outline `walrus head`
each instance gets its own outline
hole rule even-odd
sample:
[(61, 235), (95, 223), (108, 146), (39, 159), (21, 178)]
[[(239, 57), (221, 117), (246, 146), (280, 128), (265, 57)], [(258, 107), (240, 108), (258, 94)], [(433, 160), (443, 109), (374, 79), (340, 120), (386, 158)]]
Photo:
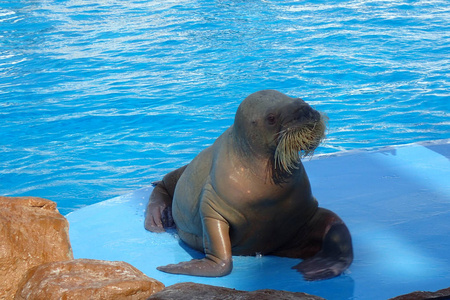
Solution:
[(277, 184), (284, 182), (301, 164), (300, 159), (312, 154), (325, 137), (327, 116), (315, 110), (308, 104), (300, 98), (293, 98), (274, 90), (263, 90), (250, 95), (241, 103), (236, 114), (233, 127), (243, 155), (254, 155), (267, 158), (267, 163), (273, 182)]

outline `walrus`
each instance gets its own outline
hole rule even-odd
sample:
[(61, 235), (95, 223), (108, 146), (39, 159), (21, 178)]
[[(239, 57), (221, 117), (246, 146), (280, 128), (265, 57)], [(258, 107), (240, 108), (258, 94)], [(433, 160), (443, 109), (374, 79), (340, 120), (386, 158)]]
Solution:
[(349, 267), (353, 260), (353, 250), (350, 232), (342, 220), (332, 211), (320, 207), (311, 190), (309, 179), (301, 162), (301, 158), (311, 155), (325, 137), (327, 116), (314, 109), (300, 98), (293, 98), (274, 90), (263, 90), (250, 95), (241, 102), (236, 113), (234, 123), (209, 147), (200, 152), (189, 164), (167, 174), (161, 181), (155, 182), (145, 213), (145, 229), (154, 232), (161, 232), (174, 224), (181, 240), (189, 246), (206, 254), (204, 258), (158, 267), (160, 271), (177, 274), (214, 277), (224, 276), (232, 272), (232, 255), (271, 255), (303, 259), (293, 268), (301, 272), (305, 280), (320, 280), (338, 276)]

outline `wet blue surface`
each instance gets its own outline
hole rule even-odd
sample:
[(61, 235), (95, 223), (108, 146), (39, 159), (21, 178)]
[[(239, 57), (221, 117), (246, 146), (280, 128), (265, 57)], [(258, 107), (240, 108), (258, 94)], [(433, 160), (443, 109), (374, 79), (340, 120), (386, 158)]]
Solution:
[(0, 1), (0, 194), (41, 196), (55, 201), (63, 213), (146, 186), (166, 173), (188, 162), (231, 124), (237, 107), (244, 97), (257, 90), (272, 88), (304, 99), (330, 116), (328, 138), (316, 153), (331, 153), (336, 151), (450, 138), (449, 29), (450, 22), (449, 1), (280, 1), (106, 1)]
[[(375, 151), (354, 151), (322, 156), (304, 163), (312, 185), (313, 192), (321, 205), (338, 213), (346, 223), (351, 231), (354, 247), (355, 259), (349, 270), (339, 277), (319, 282), (307, 282), (291, 267), (301, 260), (270, 256), (258, 257), (233, 257), (234, 269), (230, 275), (219, 278), (206, 278), (168, 274), (155, 270), (157, 266), (189, 260), (192, 253), (181, 246), (174, 233), (157, 234), (148, 232), (143, 228), (145, 207), (152, 188), (144, 188), (127, 195), (86, 207), (67, 215), (70, 225), (70, 236), (75, 257), (126, 261), (137, 267), (149, 276), (158, 279), (167, 285), (187, 281), (210, 284), (245, 290), (251, 290), (268, 288), (304, 292), (321, 296), (327, 299), (385, 299), (418, 290), (434, 291), (450, 286), (450, 183), (450, 162), (449, 158), (450, 140), (438, 143), (385, 148)], [(194, 252), (194, 257), (198, 257), (198, 253)]]

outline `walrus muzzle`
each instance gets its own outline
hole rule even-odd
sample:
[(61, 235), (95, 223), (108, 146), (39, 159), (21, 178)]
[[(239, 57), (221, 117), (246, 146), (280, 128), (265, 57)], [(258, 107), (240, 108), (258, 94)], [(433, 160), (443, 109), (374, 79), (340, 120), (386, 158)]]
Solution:
[(298, 168), (301, 158), (303, 158), (313, 154), (315, 150), (323, 140), (325, 137), (325, 133), (328, 117), (324, 114), (320, 113), (320, 116), (316, 122), (312, 120), (299, 124), (295, 124), (284, 129), (277, 134), (277, 146), (274, 153), (272, 170), (273, 178), (275, 182), (284, 177), (292, 175), (293, 171)]

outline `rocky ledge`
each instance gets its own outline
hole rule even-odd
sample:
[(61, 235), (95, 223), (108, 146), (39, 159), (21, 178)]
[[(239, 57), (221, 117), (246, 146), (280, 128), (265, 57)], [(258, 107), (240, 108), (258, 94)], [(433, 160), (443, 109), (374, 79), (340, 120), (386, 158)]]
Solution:
[[(68, 233), (69, 223), (58, 211), (53, 201), (35, 197), (0, 197), (0, 299), (156, 299), (250, 299), (264, 300), (269, 299), (322, 299), (324, 298), (303, 293), (272, 290), (261, 290), (249, 292), (214, 286), (191, 283), (181, 283), (166, 287), (159, 281), (148, 277), (136, 268), (125, 262), (116, 262), (87, 259), (74, 259)], [(450, 287), (436, 292), (417, 292), (392, 298), (396, 300), (437, 299), (450, 299)]]

